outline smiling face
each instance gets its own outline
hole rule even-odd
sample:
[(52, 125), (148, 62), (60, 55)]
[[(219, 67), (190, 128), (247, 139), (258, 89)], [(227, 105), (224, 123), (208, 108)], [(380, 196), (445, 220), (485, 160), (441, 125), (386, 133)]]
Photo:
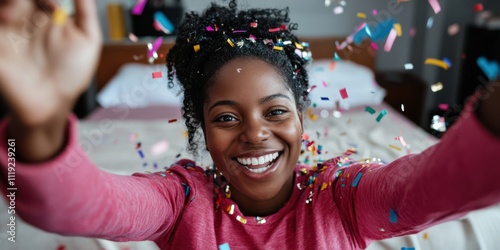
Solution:
[(230, 182), (232, 198), (244, 213), (261, 215), (277, 211), (288, 199), (293, 185), (293, 170), (297, 162), (301, 147), (302, 125), (302, 114), (298, 111), (294, 97), (283, 77), (272, 65), (259, 59), (246, 57), (235, 59), (226, 64), (214, 75), (213, 82), (207, 90), (207, 97), (204, 107), (204, 131), (208, 149), (217, 168)]

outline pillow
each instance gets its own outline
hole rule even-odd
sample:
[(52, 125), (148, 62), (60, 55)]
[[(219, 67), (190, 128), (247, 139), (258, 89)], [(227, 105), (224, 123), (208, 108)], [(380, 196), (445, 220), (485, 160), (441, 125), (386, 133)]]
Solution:
[[(317, 86), (311, 90), (310, 95), (311, 101), (314, 106), (320, 108), (334, 108), (337, 100), (342, 109), (348, 109), (356, 106), (375, 105), (382, 103), (385, 96), (385, 90), (375, 83), (374, 76), (371, 70), (366, 67), (347, 61), (315, 60), (308, 67), (310, 82), (310, 86)], [(105, 108), (109, 108), (117, 106), (134, 108), (138, 108), (156, 105), (170, 105), (181, 106), (182, 102), (182, 94), (177, 84), (174, 89), (168, 89), (167, 68), (163, 65), (153, 65), (133, 63), (129, 63), (122, 66), (119, 71), (101, 91), (97, 96), (97, 100), (100, 105)], [(344, 87), (348, 97), (344, 99), (340, 92)], [(157, 78), (153, 78), (153, 74), (161, 72), (161, 77)]]
[[(320, 108), (334, 108), (337, 100), (341, 108), (348, 109), (351, 107), (381, 104), (387, 92), (375, 82), (374, 74), (369, 68), (349, 61), (319, 60), (315, 60), (307, 68), (309, 75), (309, 83), (311, 90), (309, 95), (313, 106)], [(341, 93), (343, 89), (345, 89), (345, 93)]]
[[(154, 105), (173, 105), (180, 106), (182, 102), (182, 96), (178, 94), (179, 86), (169, 90), (168, 85), (167, 69), (165, 65), (153, 65), (134, 63), (130, 63), (122, 66), (118, 72), (97, 95), (97, 101), (102, 107), (107, 108), (119, 106), (122, 107), (139, 108)], [(161, 76), (153, 77), (153, 74), (161, 74)]]

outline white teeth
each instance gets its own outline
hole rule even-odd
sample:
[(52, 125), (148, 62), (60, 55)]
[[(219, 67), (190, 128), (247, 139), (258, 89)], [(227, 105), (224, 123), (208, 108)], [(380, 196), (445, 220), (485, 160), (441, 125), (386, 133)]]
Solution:
[(237, 158), (237, 161), (244, 166), (259, 165), (265, 164), (274, 161), (279, 155), (279, 153), (273, 153), (267, 155), (261, 156), (257, 158), (256, 157), (250, 158)]

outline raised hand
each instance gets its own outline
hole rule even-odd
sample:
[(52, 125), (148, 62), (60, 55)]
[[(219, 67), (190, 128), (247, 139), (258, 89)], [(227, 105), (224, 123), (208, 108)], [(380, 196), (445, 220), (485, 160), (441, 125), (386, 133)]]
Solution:
[(10, 123), (7, 131), (9, 138), (17, 139), (17, 156), (22, 160), (33, 162), (46, 160), (53, 156), (64, 147), (66, 119), (79, 95), (87, 88), (95, 71), (101, 47), (101, 34), (98, 20), (95, 0), (74, 0), (76, 12), (74, 18), (66, 18), (58, 8), (56, 0), (0, 0), (0, 94), (9, 106)]
[(41, 125), (63, 112), (69, 112), (77, 97), (86, 89), (95, 70), (100, 50), (101, 38), (95, 0), (74, 0), (76, 12), (74, 19), (69, 18), (64, 22), (64, 17), (57, 8), (57, 2), (53, 0), (0, 0), (0, 92), (10, 107), (11, 112), (21, 124), (31, 127)]

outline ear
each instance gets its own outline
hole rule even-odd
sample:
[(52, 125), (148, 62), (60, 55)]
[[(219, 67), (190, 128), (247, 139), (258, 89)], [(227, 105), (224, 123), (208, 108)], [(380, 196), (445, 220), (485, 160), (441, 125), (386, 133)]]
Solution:
[(303, 112), (299, 111), (298, 112), (298, 116), (300, 121), (301, 129), (302, 133), (304, 133), (303, 118)]

